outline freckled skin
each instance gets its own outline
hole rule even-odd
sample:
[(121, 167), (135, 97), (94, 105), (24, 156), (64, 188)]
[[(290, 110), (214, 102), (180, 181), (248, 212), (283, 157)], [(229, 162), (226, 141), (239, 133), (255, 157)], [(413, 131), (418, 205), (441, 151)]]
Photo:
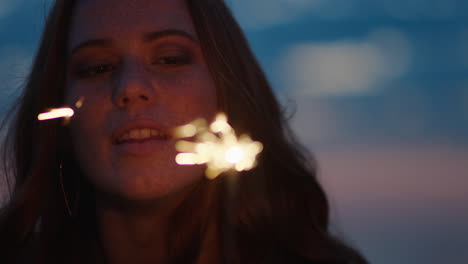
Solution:
[[(147, 155), (129, 155), (117, 151), (111, 137), (114, 130), (126, 122), (138, 118), (150, 119), (168, 130), (198, 118), (212, 120), (217, 110), (216, 90), (198, 44), (179, 36), (160, 39), (147, 43), (142, 40), (143, 36), (150, 32), (172, 29), (184, 31), (197, 38), (191, 19), (183, 1), (175, 0), (134, 0), (130, 1), (100, 0), (87, 0), (79, 2), (74, 14), (68, 43), (70, 51), (81, 43), (93, 39), (111, 39), (112, 45), (104, 47), (90, 47), (70, 56), (66, 87), (66, 100), (69, 105), (73, 105), (82, 95), (85, 99), (83, 106), (77, 110), (76, 115), (70, 125), (75, 155), (86, 176), (96, 187), (98, 191), (126, 200), (139, 201), (161, 198), (177, 192), (197, 181), (203, 177), (204, 168), (200, 166), (180, 166), (175, 163), (175, 141), (160, 145), (155, 151)], [(169, 55), (179, 54), (181, 50), (191, 56), (191, 62), (174, 68), (170, 65), (154, 65), (153, 59)], [(83, 64), (93, 66), (100, 63), (110, 63), (113, 68), (90, 78), (78, 77), (74, 69)]]

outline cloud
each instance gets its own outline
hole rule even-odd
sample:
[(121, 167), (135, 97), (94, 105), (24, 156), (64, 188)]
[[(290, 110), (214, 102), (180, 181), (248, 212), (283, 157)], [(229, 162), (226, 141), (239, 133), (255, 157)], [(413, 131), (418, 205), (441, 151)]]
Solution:
[(233, 0), (230, 5), (234, 13), (244, 26), (250, 29), (256, 29), (273, 25), (289, 22), (302, 15), (320, 8), (327, 0)]
[(29, 13), (29, 10), (34, 10), (35, 13), (43, 15), (47, 13), (47, 12), (55, 1), (53, 0), (0, 0), (0, 22), (3, 22), (2, 19), (6, 18), (16, 12), (19, 11), (22, 13), (17, 15), (26, 18), (25, 11)]
[(381, 56), (373, 46), (366, 44), (360, 44), (340, 42), (314, 45), (298, 45), (292, 48), (288, 53), (285, 61), (287, 82), (292, 84), (295, 89), (300, 89), (304, 92), (310, 93), (331, 95), (336, 94), (363, 92), (370, 90), (382, 71), (380, 67), (383, 63)]
[(357, 41), (342, 40), (326, 43), (307, 43), (291, 46), (280, 60), (278, 70), (281, 74), (285, 87), (295, 90), (302, 94), (318, 96), (348, 95), (366, 93), (379, 88), (387, 81), (401, 76), (407, 72), (410, 62), (411, 49), (409, 40), (400, 32), (388, 29), (382, 29), (372, 32), (365, 40)]
[[(304, 145), (311, 147), (326, 143), (332, 142), (338, 139), (342, 138), (343, 125), (338, 111), (332, 105), (320, 100), (314, 100), (307, 97), (296, 96), (293, 98), (288, 98), (294, 102), (295, 112), (291, 122), (291, 126), (298, 137)], [(282, 104), (288, 106), (288, 104)]]
[(272, 26), (283, 23), (288, 23), (305, 16), (318, 20), (343, 20), (356, 19), (363, 20), (378, 18), (387, 18), (399, 20), (416, 20), (420, 19), (443, 20), (450, 19), (456, 17), (464, 17), (468, 5), (461, 0), (428, 0), (424, 1), (418, 0), (231, 0), (229, 3), (240, 23), (246, 28), (250, 30), (256, 30)]
[(461, 1), (457, 0), (428, 0), (424, 1), (414, 0), (381, 0), (380, 6), (382, 7), (384, 12), (393, 17), (399, 19), (403, 20), (423, 18), (447, 18), (452, 16), (456, 16), (460, 13)]
[(0, 19), (4, 18), (11, 14), (13, 12), (19, 7), (20, 7), (23, 0), (1, 0), (0, 3)]
[(7, 15), (14, 9), (14, 5), (15, 1), (13, 0), (3, 0), (1, 1), (0, 2), (0, 18), (2, 18)]

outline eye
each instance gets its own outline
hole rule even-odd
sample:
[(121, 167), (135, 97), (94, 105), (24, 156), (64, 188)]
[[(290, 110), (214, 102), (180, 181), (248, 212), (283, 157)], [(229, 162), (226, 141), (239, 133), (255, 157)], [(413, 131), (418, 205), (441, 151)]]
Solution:
[(96, 65), (79, 67), (77, 71), (76, 70), (76, 75), (80, 78), (91, 78), (111, 72), (116, 68), (111, 64), (100, 64)]
[(190, 62), (189, 58), (182, 56), (171, 56), (173, 57), (167, 56), (169, 57), (163, 57), (158, 60), (157, 63), (160, 64), (176, 65), (181, 64), (186, 64)]
[(184, 66), (192, 63), (192, 59), (190, 55), (182, 54), (178, 54), (180, 55), (172, 55), (162, 56), (155, 59), (152, 64), (158, 66), (160, 66), (166, 68), (176, 68)]

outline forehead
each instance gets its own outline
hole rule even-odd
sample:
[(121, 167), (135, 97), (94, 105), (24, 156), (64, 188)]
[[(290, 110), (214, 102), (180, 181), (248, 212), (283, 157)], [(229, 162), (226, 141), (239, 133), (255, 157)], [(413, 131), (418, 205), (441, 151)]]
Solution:
[(190, 16), (184, 0), (79, 0), (74, 10), (69, 38), (69, 45), (73, 46), (80, 42), (91, 39), (110, 38), (118, 38), (122, 39), (140, 35), (150, 32), (158, 31), (168, 29), (176, 29), (185, 31), (195, 36), (195, 30)]

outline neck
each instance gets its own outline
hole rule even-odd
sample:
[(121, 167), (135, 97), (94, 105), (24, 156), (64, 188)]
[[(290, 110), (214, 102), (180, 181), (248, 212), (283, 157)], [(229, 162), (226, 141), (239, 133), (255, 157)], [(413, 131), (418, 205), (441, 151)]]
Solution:
[[(197, 263), (215, 263), (213, 253), (217, 251), (213, 246), (217, 244), (217, 230), (216, 217), (206, 217), (210, 206), (209, 199), (204, 199), (199, 194), (200, 202), (191, 201), (189, 206), (183, 201), (188, 197), (189, 191), (182, 194), (159, 200), (153, 203), (124, 205), (98, 195), (96, 199), (96, 206), (99, 232), (105, 255), (109, 264), (132, 263), (136, 264), (145, 263), (168, 263), (171, 258), (168, 252), (173, 252), (175, 246), (179, 250), (185, 246), (189, 240), (198, 235), (202, 226), (207, 227), (200, 242), (202, 242)], [(181, 238), (176, 242), (173, 237)], [(188, 199), (192, 199), (192, 194)]]

